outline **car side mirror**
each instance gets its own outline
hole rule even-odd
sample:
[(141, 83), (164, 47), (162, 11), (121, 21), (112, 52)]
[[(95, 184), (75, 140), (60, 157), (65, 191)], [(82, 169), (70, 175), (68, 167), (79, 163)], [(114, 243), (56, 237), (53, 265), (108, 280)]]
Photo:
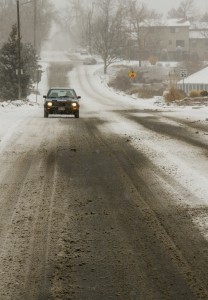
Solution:
[(77, 99), (81, 99), (81, 96), (77, 96)]
[(46, 99), (46, 95), (45, 95), (42, 97)]

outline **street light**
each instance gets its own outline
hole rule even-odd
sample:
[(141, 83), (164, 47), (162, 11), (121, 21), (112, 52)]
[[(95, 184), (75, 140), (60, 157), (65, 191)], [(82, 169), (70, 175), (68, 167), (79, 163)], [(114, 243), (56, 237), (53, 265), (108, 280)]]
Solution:
[(21, 93), (22, 95), (21, 86), (21, 76), (22, 72), (21, 67), (21, 42), (20, 25), (20, 11), (19, 9), (20, 5), (24, 5), (30, 3), (30, 2), (34, 2), (34, 48), (36, 48), (36, 21), (37, 13), (36, 0), (28, 1), (20, 4), (19, 1), (20, 0), (16, 0), (17, 10), (17, 32), (18, 38), (17, 37), (18, 54), (18, 67), (17, 71), (18, 81), (18, 99), (21, 99)]

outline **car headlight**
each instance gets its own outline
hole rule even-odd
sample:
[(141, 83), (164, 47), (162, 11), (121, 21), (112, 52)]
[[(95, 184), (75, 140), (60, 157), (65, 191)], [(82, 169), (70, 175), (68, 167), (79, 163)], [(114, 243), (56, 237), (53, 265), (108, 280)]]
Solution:
[(77, 105), (77, 103), (72, 103), (72, 105), (71, 103), (72, 107), (76, 107)]
[(47, 105), (47, 106), (51, 107), (52, 106), (52, 102), (48, 102)]

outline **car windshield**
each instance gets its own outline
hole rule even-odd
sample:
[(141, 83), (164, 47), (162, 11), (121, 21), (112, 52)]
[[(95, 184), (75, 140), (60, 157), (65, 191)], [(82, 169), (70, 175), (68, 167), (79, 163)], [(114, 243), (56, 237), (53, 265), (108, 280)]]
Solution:
[(77, 97), (75, 91), (72, 89), (50, 89), (48, 93), (48, 98), (69, 98), (76, 99)]

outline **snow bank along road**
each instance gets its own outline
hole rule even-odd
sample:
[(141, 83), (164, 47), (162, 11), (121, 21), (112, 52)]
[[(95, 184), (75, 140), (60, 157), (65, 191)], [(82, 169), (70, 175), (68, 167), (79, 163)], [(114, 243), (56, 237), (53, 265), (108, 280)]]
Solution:
[(108, 299), (119, 300), (208, 299), (208, 269), (207, 208), (207, 160), (208, 152), (207, 123), (203, 120), (193, 122), (179, 114), (175, 114), (171, 109), (145, 109), (134, 100), (114, 94), (111, 91), (99, 88), (100, 83), (91, 72), (93, 66), (79, 66), (70, 73), (70, 83), (82, 97), (80, 115), (80, 119), (69, 117), (51, 117), (43, 119), (43, 107), (29, 107), (26, 114), (23, 106), (4, 113), (11, 117), (10, 128), (0, 131), (0, 267), (0, 300), (27, 300)]

